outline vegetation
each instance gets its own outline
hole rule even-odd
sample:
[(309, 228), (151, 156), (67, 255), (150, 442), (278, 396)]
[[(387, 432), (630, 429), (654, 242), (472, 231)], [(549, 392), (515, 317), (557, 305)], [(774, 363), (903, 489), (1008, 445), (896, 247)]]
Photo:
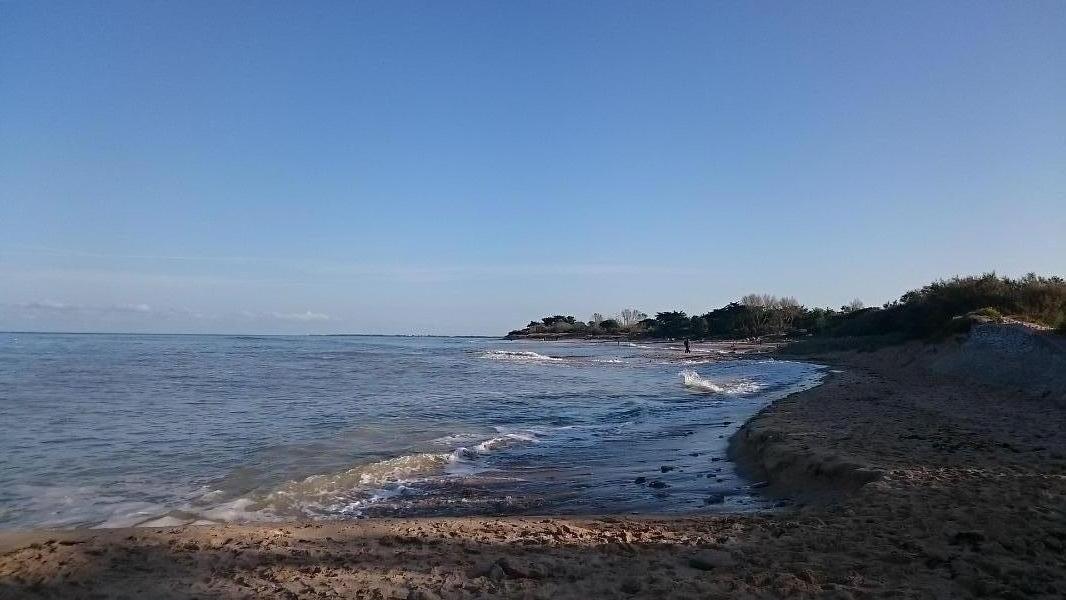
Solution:
[(898, 300), (879, 307), (867, 307), (857, 298), (839, 309), (803, 307), (794, 297), (779, 297), (767, 294), (748, 294), (738, 301), (702, 314), (689, 316), (682, 310), (659, 312), (653, 319), (637, 309), (626, 308), (617, 316), (606, 317), (596, 312), (587, 323), (570, 316), (557, 315), (532, 322), (524, 329), (510, 332), (509, 337), (539, 336), (592, 337), (597, 336), (673, 338), (679, 339), (744, 338), (771, 336), (808, 336), (843, 339), (867, 338), (869, 342), (848, 342), (863, 345), (879, 340), (895, 342), (910, 339), (936, 337), (967, 330), (973, 322), (1013, 319), (1034, 323), (1066, 333), (1066, 282), (1060, 277), (1045, 277), (1031, 274), (1015, 279), (989, 274), (940, 280), (904, 294)]
[[(866, 309), (852, 313), (829, 329), (833, 335), (880, 335), (901, 332), (911, 338), (933, 337), (950, 333), (977, 320), (1001, 321), (1006, 317), (1053, 328), (1062, 327), (1066, 320), (1066, 282), (1060, 277), (1043, 277), (1032, 274), (1016, 279), (989, 274), (936, 281), (920, 289), (907, 292), (897, 301), (886, 305), (881, 309)], [(961, 322), (955, 317), (965, 317)]]

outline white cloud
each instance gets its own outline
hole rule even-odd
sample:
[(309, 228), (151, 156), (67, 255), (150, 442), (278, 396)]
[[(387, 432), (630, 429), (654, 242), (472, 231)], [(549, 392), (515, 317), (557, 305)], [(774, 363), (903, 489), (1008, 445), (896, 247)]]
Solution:
[(149, 305), (142, 303), (99, 305), (69, 304), (46, 299), (21, 303), (8, 304), (7, 306), (19, 310), (33, 312), (51, 312), (91, 314), (120, 314), (125, 313), (148, 314), (153, 312)]
[[(180, 319), (209, 320), (218, 320), (221, 316), (203, 313), (186, 308), (156, 308), (144, 303), (129, 303), (100, 305), (72, 304), (46, 299), (26, 302), (0, 304), (0, 307), (28, 318), (43, 317), (47, 315), (65, 315), (69, 318), (77, 318), (90, 320), (120, 317), (157, 320)], [(265, 321), (318, 322), (333, 320), (331, 316), (310, 310), (292, 313), (272, 311), (245, 311), (235, 313), (246, 320)]]
[(277, 312), (269, 313), (271, 317), (281, 320), (305, 322), (316, 321), (326, 321), (331, 320), (330, 316), (322, 313), (318, 313), (308, 310), (301, 313), (279, 313)]

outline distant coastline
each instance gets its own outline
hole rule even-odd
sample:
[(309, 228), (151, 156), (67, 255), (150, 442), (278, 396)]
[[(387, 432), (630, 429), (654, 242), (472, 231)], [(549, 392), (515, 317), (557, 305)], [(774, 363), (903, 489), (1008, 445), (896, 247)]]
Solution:
[(967, 333), (974, 324), (1016, 322), (1036, 328), (1066, 333), (1066, 281), (1061, 277), (1030, 274), (1020, 278), (1001, 277), (992, 272), (981, 275), (937, 280), (919, 289), (906, 292), (898, 299), (878, 307), (866, 307), (858, 298), (836, 309), (804, 306), (793, 297), (767, 294), (750, 294), (719, 308), (691, 316), (680, 310), (657, 312), (653, 318), (636, 309), (628, 308), (613, 317), (595, 313), (587, 322), (570, 315), (550, 315), (508, 332), (506, 339), (564, 340), (573, 339), (614, 341), (623, 340), (692, 340), (796, 339), (812, 347), (836, 344), (841, 347), (893, 345), (916, 339), (940, 340), (954, 334)]

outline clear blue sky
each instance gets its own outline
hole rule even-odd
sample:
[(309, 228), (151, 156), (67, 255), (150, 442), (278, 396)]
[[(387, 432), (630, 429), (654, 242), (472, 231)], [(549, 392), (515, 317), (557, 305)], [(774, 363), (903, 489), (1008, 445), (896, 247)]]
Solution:
[(542, 314), (679, 309), (701, 312), (752, 291), (794, 295), (806, 304), (837, 306), (855, 297), (876, 305), (937, 277), (980, 272), (1066, 274), (1066, 2), (640, 2), (118, 2), (12, 2), (0, 5), (0, 329), (243, 332), (502, 333)]

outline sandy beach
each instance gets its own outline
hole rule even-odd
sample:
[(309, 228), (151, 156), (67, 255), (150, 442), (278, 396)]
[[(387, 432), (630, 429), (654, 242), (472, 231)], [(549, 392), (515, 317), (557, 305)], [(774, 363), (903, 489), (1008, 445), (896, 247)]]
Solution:
[(836, 353), (804, 358), (833, 368), (823, 385), (777, 402), (748, 422), (732, 440), (731, 455), (754, 480), (766, 483), (763, 491), (781, 500), (779, 509), (756, 514), (676, 518), (605, 516), (582, 518), (536, 517), (420, 519), (374, 519), (362, 521), (6, 533), (0, 537), (0, 598), (464, 598), (487, 597), (542, 598), (646, 597), (695, 598), (845, 598), (910, 597), (1061, 598), (1066, 586), (1066, 397), (1038, 386), (993, 387), (935, 368), (959, 351), (956, 341), (938, 346), (911, 345), (870, 353)]

